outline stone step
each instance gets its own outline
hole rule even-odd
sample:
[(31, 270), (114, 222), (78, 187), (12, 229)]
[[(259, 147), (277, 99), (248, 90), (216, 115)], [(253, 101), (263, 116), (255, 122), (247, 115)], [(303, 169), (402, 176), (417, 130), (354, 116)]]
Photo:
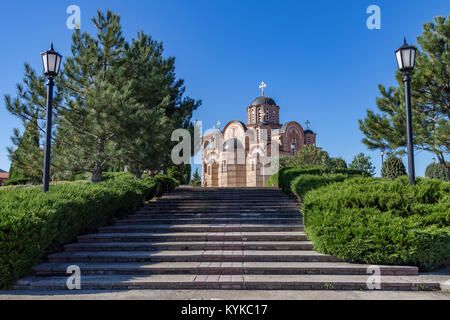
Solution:
[(108, 242), (112, 241), (129, 242), (181, 241), (307, 241), (306, 233), (294, 231), (296, 232), (231, 232), (227, 233), (223, 232), (212, 233), (189, 233), (185, 232), (181, 233), (100, 233), (84, 235), (78, 237), (78, 242), (91, 242), (95, 241), (100, 242)]
[(301, 217), (295, 218), (226, 218), (167, 218), (159, 217), (155, 218), (147, 214), (145, 218), (136, 218), (131, 215), (128, 219), (118, 220), (115, 221), (116, 225), (129, 225), (140, 224), (138, 225), (154, 224), (158, 225), (159, 224), (203, 224), (220, 223), (239, 224), (260, 224), (264, 225), (271, 224), (293, 224), (295, 225), (303, 223)]
[(230, 210), (226, 209), (218, 210), (214, 210), (213, 208), (205, 209), (190, 210), (184, 209), (181, 210), (177, 209), (153, 209), (143, 208), (135, 212), (138, 214), (161, 214), (165, 215), (174, 214), (182, 214), (186, 215), (193, 214), (204, 214), (210, 216), (216, 216), (221, 217), (246, 215), (249, 216), (274, 217), (282, 217), (297, 216), (300, 214), (299, 211), (290, 209), (275, 211), (277, 210)]
[(188, 208), (193, 207), (205, 207), (213, 205), (216, 207), (221, 208), (233, 207), (250, 208), (258, 207), (263, 208), (265, 207), (274, 208), (286, 207), (297, 208), (298, 204), (295, 202), (286, 202), (280, 203), (280, 201), (265, 202), (265, 201), (244, 202), (238, 201), (232, 202), (222, 201), (218, 204), (217, 201), (181, 201), (177, 202), (169, 201), (157, 201), (148, 203), (143, 207), (159, 207), (157, 206), (166, 207), (184, 207)]
[[(107, 264), (97, 263), (80, 263), (76, 265), (80, 268), (82, 276), (88, 275), (131, 274), (227, 274), (268, 274), (272, 275), (281, 274), (316, 274), (339, 275), (364, 275), (368, 276), (372, 273), (368, 272), (369, 265), (359, 265), (344, 263), (322, 262), (225, 262), (157, 262), (155, 263), (111, 263)], [(43, 276), (67, 276), (67, 269), (72, 263), (44, 263), (33, 268), (33, 274)], [(381, 275), (414, 276), (418, 276), (418, 267), (388, 266), (379, 266)]]
[(122, 225), (108, 226), (100, 228), (99, 232), (104, 233), (137, 233), (172, 232), (249, 232), (274, 232), (297, 231), (304, 231), (304, 225), (274, 225), (276, 224), (268, 225), (235, 224), (205, 224), (201, 225), (195, 224), (191, 225), (185, 224), (187, 225)]
[(222, 241), (184, 241), (182, 242), (83, 242), (65, 245), (66, 251), (133, 251), (169, 250), (252, 250), (313, 250), (313, 243), (309, 241), (230, 241), (226, 242)]
[(230, 209), (215, 209), (212, 207), (208, 208), (200, 209), (169, 209), (157, 208), (153, 209), (145, 208), (140, 209), (135, 213), (141, 213), (164, 214), (201, 214), (199, 213), (206, 214), (223, 216), (230, 215), (249, 214), (253, 215), (270, 216), (291, 215), (298, 215), (300, 214), (298, 210), (288, 209), (282, 209), (278, 210), (274, 209), (254, 210)]
[(247, 218), (256, 219), (264, 219), (268, 218), (273, 219), (301, 219), (301, 215), (299, 213), (291, 214), (292, 213), (286, 214), (241, 214), (237, 213), (231, 214), (209, 213), (174, 213), (152, 212), (140, 212), (128, 216), (128, 219), (146, 219), (150, 218), (161, 219), (196, 219), (200, 218), (221, 219), (249, 219)]
[[(242, 289), (253, 290), (257, 289), (272, 290), (368, 290), (368, 276), (364, 275), (248, 275), (195, 275), (191, 274), (173, 275), (162, 275), (158, 274), (144, 275), (132, 274), (128, 275), (103, 275), (81, 276), (81, 289), (85, 290), (146, 289), (175, 289), (180, 290), (187, 289)], [(439, 290), (440, 286), (438, 282), (426, 281), (416, 276), (382, 276), (380, 286), (380, 290)], [(44, 290), (67, 290), (67, 276), (62, 277), (32, 277), (19, 280), (16, 284), (15, 289)]]
[[(234, 205), (253, 205), (257, 204), (264, 205), (294, 205), (298, 202), (294, 199), (279, 198), (267, 197), (260, 197), (257, 199), (244, 199), (240, 198), (230, 199), (225, 199), (220, 196), (220, 200), (219, 204), (223, 205), (227, 204)], [(152, 201), (149, 201), (148, 204), (211, 204), (218, 204), (216, 199), (211, 200), (207, 199), (202, 199), (196, 198), (188, 199), (180, 197), (181, 198), (166, 198), (162, 197)]]
[(81, 262), (187, 262), (191, 261), (202, 262), (248, 262), (252, 261), (265, 262), (339, 262), (340, 260), (333, 256), (321, 254), (310, 250), (269, 251), (251, 250), (185, 250), (181, 251), (171, 250), (162, 250), (160, 251), (90, 251), (68, 252), (56, 253), (48, 256), (49, 262), (72, 262), (75, 264)]

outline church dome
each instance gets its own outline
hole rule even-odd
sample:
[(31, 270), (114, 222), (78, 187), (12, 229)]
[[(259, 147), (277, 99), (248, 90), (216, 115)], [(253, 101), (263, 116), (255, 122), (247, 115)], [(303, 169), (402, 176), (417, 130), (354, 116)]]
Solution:
[(306, 134), (314, 134), (314, 132), (312, 130), (308, 129), (307, 130), (303, 132)]
[(253, 101), (251, 105), (253, 106), (262, 105), (276, 105), (276, 103), (272, 98), (264, 96), (260, 96)]

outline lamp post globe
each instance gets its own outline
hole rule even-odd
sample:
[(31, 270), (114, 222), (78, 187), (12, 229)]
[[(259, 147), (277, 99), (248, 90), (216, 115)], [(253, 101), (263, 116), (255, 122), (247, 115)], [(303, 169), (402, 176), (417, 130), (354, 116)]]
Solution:
[(291, 144), (291, 149), (293, 157), (294, 156), (296, 151), (296, 145), (293, 141)]
[(54, 50), (52, 42), (50, 49), (45, 52), (41, 53), (41, 57), (43, 66), (43, 70), (44, 74), (48, 79), (47, 86), (47, 96), (46, 119), (46, 133), (45, 148), (44, 161), (43, 184), (43, 189), (44, 193), (49, 190), (50, 172), (51, 144), (52, 115), (52, 104), (53, 96), (54, 78), (59, 74), (62, 57), (59, 53)]
[(385, 154), (383, 148), (380, 152), (382, 163), (383, 165), (384, 161), (384, 156)]
[(395, 51), (399, 71), (403, 72), (403, 81), (405, 84), (405, 100), (406, 111), (407, 133), (408, 166), (410, 185), (414, 185), (415, 181), (414, 160), (414, 151), (413, 138), (412, 121), (411, 102), (411, 98), (410, 85), (411, 79), (409, 75), (413, 70), (415, 66), (415, 62), (417, 49), (414, 47), (407, 44), (406, 39), (404, 39), (404, 43), (402, 47)]

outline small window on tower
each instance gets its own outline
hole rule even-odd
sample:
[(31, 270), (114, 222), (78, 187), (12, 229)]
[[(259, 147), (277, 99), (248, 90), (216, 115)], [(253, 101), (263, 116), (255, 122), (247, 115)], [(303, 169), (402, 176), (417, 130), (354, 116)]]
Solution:
[(276, 112), (277, 111), (273, 110), (273, 123), (276, 123)]
[(266, 108), (265, 119), (266, 124), (268, 121), (269, 123), (269, 115), (270, 117), (269, 112), (269, 108)]
[(255, 111), (256, 110), (252, 109), (252, 121), (251, 119), (252, 123), (255, 123)]
[(227, 168), (226, 161), (223, 161), (222, 164), (222, 172), (227, 172)]

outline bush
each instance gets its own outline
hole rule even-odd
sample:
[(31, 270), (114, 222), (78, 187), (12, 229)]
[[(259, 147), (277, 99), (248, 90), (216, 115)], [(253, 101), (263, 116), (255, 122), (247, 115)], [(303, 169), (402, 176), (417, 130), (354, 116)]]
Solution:
[(407, 176), (393, 181), (371, 178), (356, 178), (333, 184), (305, 193), (303, 189), (310, 189), (311, 183), (306, 179), (300, 180), (297, 189), (305, 194), (303, 198), (303, 209), (306, 231), (316, 250), (323, 253), (333, 255), (351, 262), (373, 264), (414, 265), (423, 270), (429, 269), (450, 259), (450, 183), (436, 180), (418, 179), (414, 188), (409, 187)]
[[(302, 175), (325, 176), (332, 174), (341, 174), (347, 177), (362, 176), (369, 176), (369, 174), (361, 170), (338, 168), (315, 166), (304, 166), (302, 167), (288, 167), (280, 169), (278, 173), (272, 176), (267, 182), (267, 186), (276, 186), (280, 187), (283, 191), (288, 193), (291, 192), (295, 193), (296, 187), (292, 185), (295, 179)], [(331, 177), (330, 183), (335, 178)], [(342, 181), (341, 178), (336, 178), (340, 181)], [(325, 179), (321, 179), (324, 183)]]
[(401, 176), (406, 175), (406, 170), (402, 160), (394, 156), (390, 156), (384, 163), (383, 161), (382, 170), (382, 176), (383, 178), (387, 178), (393, 180)]
[(135, 180), (131, 176), (122, 175), (94, 185), (87, 182), (79, 182), (60, 184), (51, 187), (48, 193), (42, 193), (41, 187), (19, 188), (0, 190), (0, 287), (6, 287), (22, 276), (26, 275), (35, 264), (46, 254), (60, 250), (63, 245), (74, 241), (79, 234), (95, 231), (100, 226), (104, 224), (117, 215), (130, 213), (141, 206), (144, 200), (150, 199), (164, 191), (169, 191), (177, 185), (173, 179), (161, 176), (154, 179), (143, 179)]
[(5, 182), (5, 186), (9, 186), (24, 185), (31, 184), (31, 179), (22, 177), (24, 178), (17, 178), (9, 179)]
[[(447, 174), (443, 165), (439, 163), (434, 163), (436, 164), (431, 164), (427, 167), (425, 172), (425, 176), (431, 179), (436, 179), (449, 181), (450, 180)], [(450, 163), (448, 164), (449, 166), (450, 164)]]
[(189, 164), (180, 164), (182, 165), (173, 166), (167, 169), (167, 176), (176, 180), (182, 185), (187, 185), (190, 183), (191, 175), (191, 165)]
[(292, 157), (288, 162), (288, 166), (325, 166), (329, 161), (329, 154), (325, 151), (313, 145), (307, 145), (302, 147), (300, 151), (296, 153), (294, 157)]

